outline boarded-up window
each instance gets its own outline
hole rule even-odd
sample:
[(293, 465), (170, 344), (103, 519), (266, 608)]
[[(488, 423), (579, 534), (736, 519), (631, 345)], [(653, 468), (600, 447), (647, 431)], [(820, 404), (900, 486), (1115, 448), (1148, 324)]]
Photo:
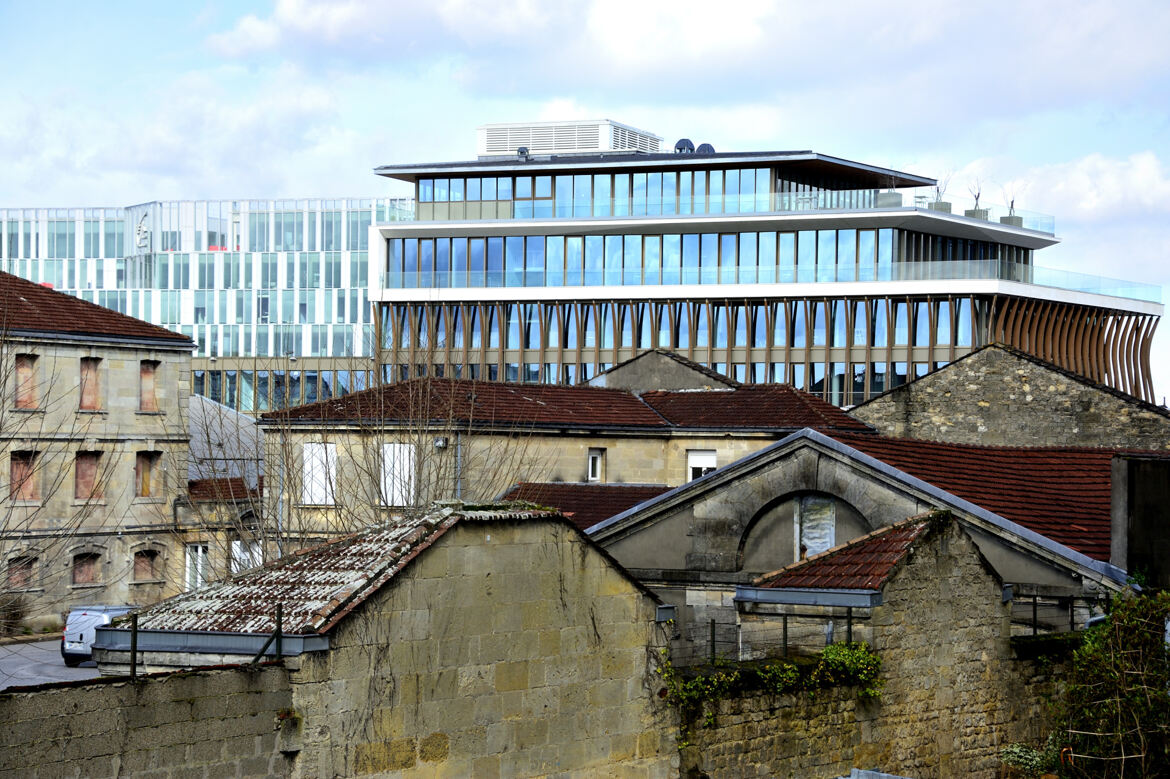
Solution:
[(158, 552), (154, 550), (143, 550), (134, 553), (133, 579), (136, 581), (145, 581), (156, 580), (161, 578), (158, 574)]
[(95, 553), (84, 553), (73, 556), (72, 575), (72, 584), (79, 585), (96, 584), (100, 582), (99, 573), (99, 555)]
[(80, 500), (101, 499), (101, 487), (99, 479), (99, 472), (101, 452), (80, 452), (76, 455), (75, 464), (75, 499)]
[(11, 589), (25, 589), (33, 586), (33, 579), (35, 570), (36, 558), (31, 556), (20, 556), (9, 561), (7, 572), (7, 587)]
[(97, 410), (101, 409), (100, 390), (100, 358), (87, 357), (80, 360), (80, 400), (79, 409), (84, 410)]
[(401, 443), (384, 443), (382, 454), (382, 469), (381, 490), (384, 504), (390, 506), (411, 506), (414, 500), (415, 464), (415, 450), (413, 444)]
[(36, 452), (26, 451), (16, 451), (11, 454), (10, 465), (10, 484), (9, 495), (12, 500), (35, 501), (40, 500), (39, 485), (36, 476)]
[(826, 551), (835, 545), (835, 503), (832, 498), (825, 496), (806, 495), (800, 498), (797, 504), (795, 528), (796, 534), (795, 545), (797, 560)]
[(38, 398), (36, 378), (36, 356), (29, 354), (18, 354), (15, 358), (15, 379), (16, 383), (15, 408), (20, 409), (35, 409), (38, 405)]
[(158, 406), (156, 392), (156, 378), (159, 365), (159, 361), (143, 360), (140, 364), (139, 410), (143, 412), (158, 412)]
[(336, 443), (304, 443), (303, 448), (303, 466), (302, 503), (309, 505), (333, 505), (336, 481)]
[(158, 475), (159, 452), (144, 451), (137, 453), (136, 458), (135, 481), (137, 497), (151, 497), (159, 494), (161, 485), (156, 483)]

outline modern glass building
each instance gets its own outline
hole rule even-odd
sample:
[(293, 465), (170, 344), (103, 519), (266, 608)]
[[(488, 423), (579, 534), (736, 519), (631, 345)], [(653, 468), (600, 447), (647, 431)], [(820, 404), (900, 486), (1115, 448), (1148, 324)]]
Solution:
[(0, 209), (0, 262), (6, 271), (193, 337), (198, 346), (193, 362), (192, 391), (250, 413), (312, 401), (366, 386), (372, 375), (373, 316), (368, 296), (368, 245), (371, 225), (412, 217), (410, 200), (380, 199), (300, 200), (170, 201), (110, 208)]
[(841, 405), (853, 404), (931, 371), (991, 340), (1006, 343), (1141, 398), (1152, 399), (1149, 346), (1162, 310), (1159, 287), (1052, 270), (1034, 262), (1036, 252), (1058, 242), (1052, 217), (977, 203), (965, 209), (941, 195), (932, 179), (804, 151), (721, 153), (683, 139), (671, 154), (630, 148), (546, 150), (494, 148), (473, 161), (382, 166), (376, 173), (413, 184), (417, 202), (413, 221), (377, 222), (370, 244), (371, 297), (378, 307), (378, 359), (387, 378), (428, 374), (532, 382), (576, 383), (650, 348), (667, 348), (744, 382), (787, 382)]

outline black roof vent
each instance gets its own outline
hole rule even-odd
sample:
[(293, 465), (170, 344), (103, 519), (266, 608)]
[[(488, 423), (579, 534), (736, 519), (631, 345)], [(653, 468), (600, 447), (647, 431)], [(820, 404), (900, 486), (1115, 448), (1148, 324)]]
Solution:
[(701, 154), (715, 154), (715, 150), (713, 146), (709, 143), (702, 143), (697, 147), (696, 153)]
[(523, 146), (517, 148), (517, 155), (519, 159), (525, 160), (529, 160), (530, 158), (529, 148)]
[(674, 147), (675, 153), (693, 153), (695, 149), (694, 145), (690, 139), (686, 138), (682, 138), (677, 141)]

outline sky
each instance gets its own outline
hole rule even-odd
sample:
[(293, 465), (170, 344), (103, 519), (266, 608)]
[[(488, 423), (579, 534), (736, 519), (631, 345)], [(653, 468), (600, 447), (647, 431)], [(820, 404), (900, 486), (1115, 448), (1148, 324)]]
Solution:
[[(943, 179), (955, 201), (978, 185), (985, 203), (1006, 203), (1055, 216), (1060, 245), (1037, 252), (1036, 265), (1161, 285), (1163, 301), (1170, 296), (1170, 2), (1134, 0), (990, 3), (954, 2), (671, 2), (508, 0), (204, 2), (32, 3), (0, 0), (0, 72), (6, 99), (0, 119), (0, 207), (111, 206), (166, 199), (360, 197), (407, 194), (399, 184), (372, 175), (379, 164), (473, 159), (476, 127), (489, 122), (608, 118), (654, 132), (668, 149), (681, 136), (728, 151), (804, 149)], [(1153, 358), (1157, 400), (1170, 394), (1170, 323), (1163, 323), (1155, 340)]]

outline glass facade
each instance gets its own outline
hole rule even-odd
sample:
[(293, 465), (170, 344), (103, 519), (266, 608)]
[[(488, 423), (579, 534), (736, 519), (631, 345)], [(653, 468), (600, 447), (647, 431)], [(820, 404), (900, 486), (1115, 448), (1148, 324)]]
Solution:
[[(0, 269), (188, 335), (196, 341), (194, 391), (247, 411), (264, 411), (274, 402), (299, 402), (349, 391), (368, 382), (369, 371), (334, 363), (372, 355), (373, 313), (368, 301), (368, 253), (370, 224), (413, 218), (410, 200), (384, 199), (256, 201), (166, 201), (121, 208), (77, 209), (0, 209)], [(276, 363), (295, 359), (314, 362), (300, 371)]]
[(383, 379), (440, 374), (492, 380), (574, 383), (652, 348), (669, 349), (743, 382), (788, 382), (842, 405), (856, 403), (935, 369), (996, 337), (1027, 341), (1008, 298), (1000, 286), (945, 283), (981, 280), (1016, 282), (1149, 300), (1156, 290), (1100, 278), (1034, 267), (1033, 250), (1054, 242), (1052, 217), (993, 207), (953, 208), (920, 178), (805, 153), (704, 155), (545, 157), (381, 169), (382, 174), (416, 184), (416, 223), (382, 228), (386, 261), (380, 271), (379, 357)]

